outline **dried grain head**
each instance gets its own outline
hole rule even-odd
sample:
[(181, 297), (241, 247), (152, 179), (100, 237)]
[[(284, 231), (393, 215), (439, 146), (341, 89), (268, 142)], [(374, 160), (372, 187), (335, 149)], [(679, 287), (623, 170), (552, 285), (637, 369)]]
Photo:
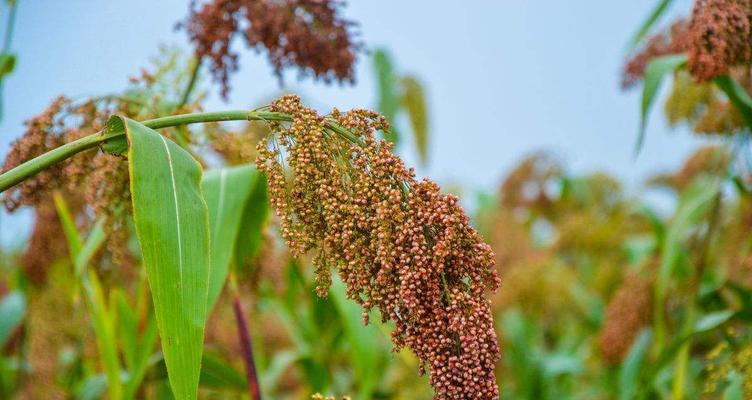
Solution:
[(295, 66), (302, 75), (309, 75), (328, 83), (335, 80), (342, 82), (352, 82), (354, 78), (354, 63), (361, 46), (354, 38), (353, 23), (342, 18), (341, 11), (344, 3), (336, 0), (213, 0), (193, 9), (188, 19), (182, 25), (187, 31), (197, 58), (209, 60), (213, 79), (221, 84), (223, 97), (227, 96), (229, 89), (229, 75), (238, 69), (238, 54), (231, 50), (232, 39), (241, 35), (247, 46), (259, 52), (265, 51), (276, 74), (281, 79), (284, 70)]
[[(325, 296), (333, 268), (345, 283), (347, 296), (364, 307), (364, 320), (372, 308), (378, 309), (384, 321), (392, 321), (396, 327), (391, 336), (396, 348), (409, 347), (421, 360), (422, 368), (428, 368), (436, 399), (493, 399), (499, 397), (493, 367), (500, 356), (486, 291), (498, 288), (493, 253), (470, 225), (455, 196), (442, 194), (434, 182), (415, 179), (414, 175), (392, 151), (389, 143), (376, 139), (375, 132), (386, 127), (385, 121), (372, 112), (357, 109), (343, 114), (336, 110), (327, 118), (302, 105), (296, 96), (286, 96), (272, 103), (271, 110), (290, 114), (293, 122), (272, 124), (274, 134), (261, 142), (258, 149), (257, 165), (267, 176), (271, 201), (281, 221), (281, 232), (294, 255), (301, 255), (312, 249), (320, 294)], [(335, 121), (355, 136), (356, 144), (337, 135), (326, 126)]]

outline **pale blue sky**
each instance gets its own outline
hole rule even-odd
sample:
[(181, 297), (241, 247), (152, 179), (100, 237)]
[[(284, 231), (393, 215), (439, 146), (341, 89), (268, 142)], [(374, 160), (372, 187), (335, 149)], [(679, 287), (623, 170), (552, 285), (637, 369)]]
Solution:
[[(400, 69), (418, 75), (427, 86), (431, 116), (430, 168), (419, 171), (445, 183), (461, 182), (470, 189), (494, 190), (504, 173), (526, 154), (544, 148), (557, 153), (576, 172), (603, 170), (626, 180), (634, 186), (649, 173), (675, 166), (700, 142), (681, 130), (669, 132), (658, 112), (652, 119), (642, 154), (635, 160), (631, 157), (638, 123), (638, 92), (621, 93), (619, 81), (625, 43), (656, 0), (605, 1), (587, 0), (417, 1), (350, 1), (344, 14), (360, 23), (361, 37), (369, 47), (388, 47)], [(187, 15), (188, 2), (175, 0), (84, 1), (80, 0), (20, 0), (14, 48), (19, 57), (16, 72), (6, 81), (4, 118), (0, 125), (0, 156), (5, 153), (11, 140), (21, 134), (23, 121), (43, 109), (56, 94), (80, 95), (108, 93), (123, 88), (129, 75), (136, 74), (161, 43), (187, 46), (184, 32), (174, 31), (175, 22)], [(264, 56), (241, 50), (240, 71), (232, 77), (232, 96), (227, 105), (212, 97), (207, 108), (212, 110), (248, 107), (278, 92), (279, 87)], [(304, 94), (324, 110), (333, 105), (341, 109), (374, 105), (375, 97), (370, 60), (364, 56), (357, 67), (358, 85), (329, 87), (308, 81), (297, 82), (293, 73), (287, 80), (290, 90)], [(689, 12), (689, 0), (676, 1), (675, 12)], [(415, 164), (412, 150), (402, 151), (411, 164)], [(6, 8), (0, 8), (0, 24), (5, 24)]]

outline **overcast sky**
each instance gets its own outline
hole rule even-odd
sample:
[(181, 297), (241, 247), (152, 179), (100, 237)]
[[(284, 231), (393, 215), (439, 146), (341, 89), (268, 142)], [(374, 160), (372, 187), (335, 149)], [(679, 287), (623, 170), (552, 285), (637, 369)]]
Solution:
[[(563, 0), (428, 1), (350, 1), (344, 12), (347, 18), (360, 22), (361, 39), (371, 48), (382, 47), (389, 49), (400, 71), (417, 75), (427, 87), (431, 117), (429, 169), (418, 171), (446, 184), (460, 182), (470, 190), (494, 190), (505, 173), (527, 153), (542, 149), (554, 151), (575, 173), (602, 170), (621, 178), (634, 187), (649, 173), (676, 166), (699, 142), (683, 130), (670, 131), (657, 111), (651, 120), (642, 154), (635, 160), (632, 155), (638, 121), (638, 91), (624, 93), (618, 88), (625, 44), (656, 0), (607, 1)], [(75, 0), (20, 0), (13, 50), (19, 55), (16, 70), (6, 84), (4, 118), (0, 125), (0, 156), (6, 153), (10, 142), (23, 132), (23, 121), (43, 109), (57, 95), (94, 95), (118, 91), (158, 50), (160, 43), (188, 47), (184, 32), (174, 30), (175, 23), (186, 15), (189, 2), (172, 0), (87, 1)], [(366, 55), (358, 62), (356, 86), (327, 86), (308, 81), (298, 82), (291, 73), (286, 89), (303, 94), (325, 112), (331, 105), (343, 109), (374, 105), (375, 92), (370, 60)], [(232, 78), (232, 95), (228, 104), (211, 97), (207, 110), (246, 108), (279, 92), (280, 88), (265, 58), (241, 49), (240, 69)], [(689, 12), (689, 0), (676, 1), (674, 13)], [(415, 165), (414, 152), (405, 147), (402, 155)], [(0, 8), (0, 24), (4, 24), (8, 8)]]

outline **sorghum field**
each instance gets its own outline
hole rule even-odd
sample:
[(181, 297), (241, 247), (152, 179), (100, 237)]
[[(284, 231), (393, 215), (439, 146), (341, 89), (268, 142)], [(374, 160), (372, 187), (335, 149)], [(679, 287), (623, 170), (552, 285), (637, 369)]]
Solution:
[[(396, 4), (330, 0), (200, 0), (151, 3), (138, 12), (169, 22), (165, 30), (113, 12), (114, 2), (3, 0), (0, 10), (0, 159), (0, 399), (402, 399), (406, 400), (583, 399), (752, 399), (752, 0), (642, 0), (623, 5), (583, 1), (546, 6), (503, 1), (503, 10), (544, 10), (516, 24), (481, 2)], [(553, 54), (537, 54), (535, 43), (571, 33), (576, 40)], [(546, 7), (583, 14), (557, 33)], [(605, 121), (590, 125), (605, 139), (588, 141), (568, 126), (571, 121)], [(596, 38), (615, 51), (582, 56), (575, 44)], [(603, 97), (630, 104), (607, 112), (589, 106)], [(489, 80), (473, 87), (476, 66), (493, 71)], [(371, 18), (366, 7), (388, 9), (395, 19)], [(392, 29), (404, 33), (391, 43), (371, 40)], [(50, 87), (69, 89), (29, 108)], [(510, 76), (530, 89), (521, 96), (505, 83)], [(111, 72), (134, 60), (141, 66), (125, 76)], [(141, 60), (138, 43), (162, 43)], [(111, 49), (105, 56), (87, 48), (98, 40)], [(517, 150), (527, 137), (549, 145)], [(513, 27), (526, 27), (529, 36), (509, 37)], [(453, 74), (434, 75), (435, 66), (446, 64)], [(518, 115), (523, 127), (511, 119), (499, 123), (499, 115)], [(521, 74), (511, 66), (529, 59)], [(480, 26), (487, 37), (468, 33)]]

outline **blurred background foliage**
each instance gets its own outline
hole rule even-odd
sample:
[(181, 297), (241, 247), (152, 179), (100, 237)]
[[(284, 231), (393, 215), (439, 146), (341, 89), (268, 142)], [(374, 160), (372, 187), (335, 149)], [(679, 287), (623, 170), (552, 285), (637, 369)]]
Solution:
[[(672, 125), (686, 124), (709, 141), (677, 168), (649, 177), (636, 191), (604, 173), (573, 174), (554, 153), (543, 151), (522, 157), (493, 191), (464, 195), (476, 227), (495, 251), (503, 288), (491, 295), (503, 355), (496, 372), (504, 399), (752, 399), (752, 259), (749, 121), (745, 120), (744, 95), (752, 94), (748, 66), (736, 66), (730, 73), (738, 86), (698, 81), (683, 66), (681, 58), (644, 68), (643, 119), (654, 101), (663, 99), (665, 116)], [(0, 398), (28, 399), (171, 398), (144, 273), (141, 266), (126, 194), (114, 187), (119, 173), (115, 156), (93, 158), (104, 176), (99, 190), (113, 190), (104, 204), (87, 204), (86, 195), (69, 186), (53, 191), (38, 189), (33, 234), (23, 247), (2, 249), (0, 256)], [(336, 278), (327, 298), (317, 297), (310, 260), (290, 257), (280, 240), (277, 222), (268, 209), (263, 176), (258, 181), (246, 203), (232, 260), (229, 284), (220, 295), (207, 326), (200, 392), (202, 399), (247, 398), (248, 388), (233, 305), (238, 302), (247, 315), (261, 390), (268, 399), (302, 399), (317, 393), (363, 399), (429, 399), (433, 396), (426, 378), (418, 376), (418, 361), (409, 351), (391, 352), (390, 328), (375, 317), (364, 327), (360, 308), (345, 298), (344, 286)], [(164, 47), (123, 93), (67, 101), (66, 110), (47, 123), (71, 139), (79, 131), (93, 132), (114, 111), (138, 120), (201, 109), (208, 92), (199, 63), (176, 48)], [(429, 163), (430, 115), (420, 77), (406, 74), (385, 48), (368, 53), (376, 79), (377, 110), (393, 123), (385, 138), (398, 146), (411, 140), (422, 163)], [(208, 168), (253, 163), (256, 142), (268, 133), (263, 123), (237, 125), (214, 124), (166, 129), (161, 132), (191, 151)], [(659, 1), (632, 43), (637, 55), (651, 32), (662, 32), (656, 24), (672, 1)], [(6, 48), (0, 56), (0, 80), (13, 70), (13, 56)], [(657, 94), (663, 75), (672, 82), (665, 99)]]

